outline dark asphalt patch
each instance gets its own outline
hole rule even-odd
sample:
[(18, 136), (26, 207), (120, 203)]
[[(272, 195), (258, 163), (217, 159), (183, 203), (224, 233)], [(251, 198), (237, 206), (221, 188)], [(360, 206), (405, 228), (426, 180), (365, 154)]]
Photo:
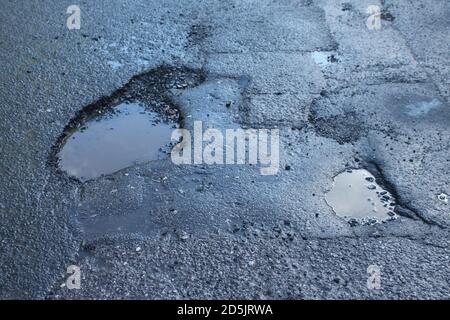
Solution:
[(356, 141), (367, 133), (367, 129), (363, 126), (362, 122), (358, 117), (355, 112), (348, 112), (342, 115), (337, 115), (325, 118), (316, 116), (313, 111), (309, 116), (309, 121), (314, 127), (316, 133), (324, 137), (333, 139), (340, 144), (350, 143)]
[(201, 42), (207, 38), (211, 33), (213, 29), (213, 27), (208, 25), (199, 24), (196, 24), (192, 25), (188, 34), (188, 45), (186, 46), (190, 47), (201, 44)]

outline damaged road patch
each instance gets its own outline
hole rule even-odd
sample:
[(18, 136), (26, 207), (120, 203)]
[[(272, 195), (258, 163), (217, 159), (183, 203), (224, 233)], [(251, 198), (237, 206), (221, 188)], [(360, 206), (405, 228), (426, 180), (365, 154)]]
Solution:
[(356, 141), (363, 136), (367, 134), (367, 129), (363, 125), (355, 112), (348, 112), (341, 115), (335, 115), (327, 118), (317, 117), (312, 113), (309, 117), (309, 121), (314, 127), (315, 132), (321, 136), (335, 140), (340, 144), (350, 143)]
[(157, 160), (169, 151), (171, 131), (179, 126), (183, 119), (177, 107), (167, 95), (167, 91), (173, 89), (184, 89), (197, 86), (204, 81), (205, 77), (202, 71), (181, 67), (161, 66), (150, 71), (134, 77), (123, 87), (117, 90), (113, 94), (85, 107), (71, 120), (54, 146), (52, 152), (51, 162), (56, 165), (58, 169), (81, 181), (93, 179), (105, 174), (110, 174), (127, 167), (153, 160)]
[(364, 169), (355, 169), (351, 170), (347, 170), (337, 175), (334, 179), (334, 183), (332, 188), (326, 195), (326, 200), (336, 214), (348, 221), (351, 225), (358, 224), (370, 224), (383, 222), (395, 219), (397, 215), (394, 213), (395, 205), (395, 200), (392, 195), (377, 184), (375, 178), (371, 173)]

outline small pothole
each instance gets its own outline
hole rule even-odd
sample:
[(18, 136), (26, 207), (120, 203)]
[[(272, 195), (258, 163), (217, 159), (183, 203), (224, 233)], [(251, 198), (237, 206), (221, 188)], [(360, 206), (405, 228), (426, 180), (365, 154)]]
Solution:
[(108, 110), (97, 118), (91, 119), (68, 136), (58, 155), (58, 167), (69, 175), (83, 181), (93, 179), (106, 174), (110, 174), (127, 167), (148, 161), (160, 159), (168, 152), (167, 147), (170, 142), (171, 133), (173, 129), (177, 127), (176, 123), (164, 118), (158, 113), (146, 110), (144, 105), (137, 102), (132, 103), (126, 102)]
[(322, 67), (328, 66), (332, 63), (334, 63), (338, 62), (338, 60), (336, 56), (333, 52), (317, 51), (313, 51), (315, 52), (311, 52), (311, 57), (314, 62), (318, 65)]
[(395, 199), (389, 192), (376, 183), (376, 178), (368, 171), (364, 169), (354, 169), (352, 170), (347, 170), (337, 175), (334, 179), (334, 183), (332, 188), (326, 195), (326, 200), (336, 214), (346, 220), (351, 224), (370, 224), (379, 223), (395, 219), (398, 216), (394, 213), (395, 203)]

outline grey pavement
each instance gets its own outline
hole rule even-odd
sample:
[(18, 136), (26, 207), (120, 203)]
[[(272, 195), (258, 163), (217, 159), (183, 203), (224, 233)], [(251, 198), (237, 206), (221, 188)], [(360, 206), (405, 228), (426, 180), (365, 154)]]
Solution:
[[(450, 194), (450, 21), (450, 2), (446, 0), (251, 0), (79, 1), (33, 0), (20, 2), (0, 0), (0, 173), (0, 298), (39, 299), (253, 299), (449, 299), (450, 293), (450, 204), (438, 199), (438, 194)], [(201, 79), (200, 83), (182, 88), (158, 89), (158, 97), (166, 97), (185, 115), (184, 126), (189, 129), (197, 119), (221, 128), (280, 128), (280, 172), (273, 176), (263, 176), (255, 165), (174, 165), (169, 158), (142, 164), (84, 183), (69, 178), (54, 166), (54, 148), (69, 122), (80, 110), (104, 97), (115, 95), (138, 73), (152, 79), (159, 77), (175, 82), (186, 76)], [(397, 199), (398, 219), (380, 224), (355, 226), (337, 216), (324, 198), (332, 186), (335, 175), (349, 168), (367, 168)], [(68, 30), (66, 8), (77, 3), (81, 10), (81, 30)], [(70, 264), (81, 268), (81, 289), (71, 291), (65, 284)], [(373, 30), (366, 26), (370, 4), (382, 8), (381, 29)], [(372, 289), (367, 286), (369, 265), (381, 267), (381, 289)]]

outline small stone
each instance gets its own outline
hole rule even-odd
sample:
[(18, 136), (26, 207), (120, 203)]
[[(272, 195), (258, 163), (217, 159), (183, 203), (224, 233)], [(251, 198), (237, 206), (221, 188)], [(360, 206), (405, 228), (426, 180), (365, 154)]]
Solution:
[(351, 3), (346, 3), (348, 2), (342, 4), (342, 11), (350, 11), (354, 8), (353, 7)]
[(444, 193), (442, 193), (437, 196), (438, 200), (439, 200), (447, 204), (448, 202), (448, 195)]

